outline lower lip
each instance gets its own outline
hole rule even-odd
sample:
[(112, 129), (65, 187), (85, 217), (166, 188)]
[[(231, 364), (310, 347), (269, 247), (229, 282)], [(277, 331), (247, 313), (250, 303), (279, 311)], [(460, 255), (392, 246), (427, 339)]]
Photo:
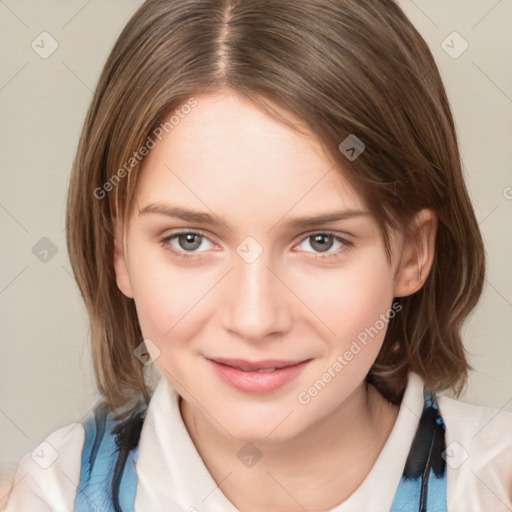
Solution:
[(251, 393), (268, 393), (277, 390), (297, 377), (304, 369), (310, 360), (305, 361), (296, 365), (278, 369), (272, 372), (261, 373), (254, 371), (245, 371), (210, 360), (208, 360), (214, 370), (221, 379), (233, 387), (241, 391)]

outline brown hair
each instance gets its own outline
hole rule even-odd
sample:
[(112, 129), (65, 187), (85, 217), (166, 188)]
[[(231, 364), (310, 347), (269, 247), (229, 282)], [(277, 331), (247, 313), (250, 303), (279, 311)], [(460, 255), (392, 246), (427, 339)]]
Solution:
[[(299, 119), (316, 135), (337, 166), (356, 188), (379, 223), (388, 251), (390, 226), (405, 232), (414, 214), (424, 208), (432, 208), (439, 218), (434, 263), (424, 286), (412, 296), (398, 299), (403, 308), (389, 323), (383, 346), (367, 378), (390, 400), (398, 404), (405, 388), (408, 370), (418, 373), (434, 391), (450, 388), (460, 395), (470, 370), (461, 338), (461, 325), (479, 299), (484, 279), (484, 248), (463, 178), (453, 118), (439, 73), (428, 46), (393, 0), (146, 0), (125, 27), (105, 64), (83, 128), (71, 179), (67, 207), (67, 238), (70, 261), (90, 318), (93, 359), (98, 386), (113, 411), (136, 395), (151, 399), (144, 378), (144, 367), (133, 351), (143, 340), (133, 300), (124, 296), (117, 287), (113, 265), (113, 218), (117, 215), (126, 219), (134, 199), (140, 158), (134, 158), (163, 117), (200, 94), (231, 88), (283, 122), (271, 106), (278, 105)], [(350, 162), (337, 146), (353, 133), (367, 148), (358, 158)]]

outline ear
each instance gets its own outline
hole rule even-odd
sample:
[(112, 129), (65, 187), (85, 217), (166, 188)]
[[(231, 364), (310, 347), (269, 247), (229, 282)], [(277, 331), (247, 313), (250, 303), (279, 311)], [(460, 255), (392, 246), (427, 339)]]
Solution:
[(113, 221), (114, 225), (114, 250), (113, 259), (117, 285), (122, 293), (129, 298), (133, 298), (134, 296), (129, 275), (124, 246), (123, 242), (124, 238), (123, 229), (123, 222), (115, 217)]
[(410, 237), (404, 241), (402, 252), (402, 256), (396, 277), (394, 295), (396, 297), (403, 297), (411, 295), (420, 289), (425, 282), (431, 269), (435, 253), (435, 245), (438, 221), (436, 215), (433, 210), (428, 209), (424, 209), (417, 213), (412, 222), (410, 233)]

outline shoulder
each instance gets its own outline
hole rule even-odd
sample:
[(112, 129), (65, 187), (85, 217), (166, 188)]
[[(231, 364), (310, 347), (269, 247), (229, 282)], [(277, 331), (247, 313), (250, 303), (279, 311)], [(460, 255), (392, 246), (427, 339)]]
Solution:
[(446, 446), (445, 457), (447, 468), (449, 496), (454, 504), (450, 510), (465, 510), (457, 507), (464, 503), (479, 510), (512, 510), (512, 414), (501, 409), (468, 404), (442, 395), (438, 400), (440, 410), (446, 426)]
[(59, 428), (52, 432), (33, 450), (22, 457), (19, 462), (15, 473), (10, 496), (7, 502), (7, 512), (14, 512), (30, 510), (37, 510), (42, 512), (58, 510), (73, 510), (77, 487), (80, 478), (81, 462), (81, 456), (84, 440), (84, 429), (82, 424), (75, 422)]
[(512, 449), (512, 413), (497, 408), (474, 405), (450, 398), (442, 395), (438, 400), (440, 409), (446, 424), (447, 436), (465, 441), (469, 446), (486, 448), (492, 446), (500, 451), (509, 453)]

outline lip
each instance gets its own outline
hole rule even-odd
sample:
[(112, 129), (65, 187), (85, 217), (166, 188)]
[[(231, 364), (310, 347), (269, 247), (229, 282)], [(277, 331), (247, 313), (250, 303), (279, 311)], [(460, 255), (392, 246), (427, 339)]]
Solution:
[(290, 361), (273, 359), (271, 360), (251, 361), (239, 359), (215, 358), (213, 359), (207, 358), (208, 363), (210, 364), (217, 375), (225, 382), (231, 386), (243, 392), (260, 394), (275, 391), (291, 381), (300, 375), (311, 359)]

